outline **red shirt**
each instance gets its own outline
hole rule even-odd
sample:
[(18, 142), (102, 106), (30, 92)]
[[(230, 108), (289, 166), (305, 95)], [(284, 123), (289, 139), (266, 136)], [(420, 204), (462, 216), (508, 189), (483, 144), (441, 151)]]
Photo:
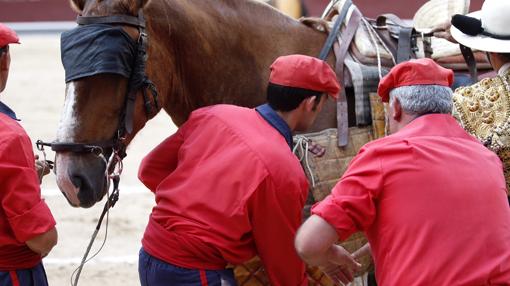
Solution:
[(506, 196), (506, 187), (500, 160), (496, 155), (484, 147), (473, 137), (467, 134), (450, 115), (433, 114), (419, 117), (394, 135), (369, 143), (362, 148), (332, 192), (324, 201), (314, 206), (312, 213), (320, 216), (335, 227), (342, 241), (358, 229), (365, 232), (371, 245), (375, 262), (378, 285), (401, 286), (421, 285), (425, 286), (482, 285), (510, 285), (510, 210)]
[(0, 243), (0, 271), (6, 271), (31, 268), (38, 264), (41, 260), (41, 256), (29, 249), (25, 242), (52, 229), (55, 225), (54, 219), (48, 207), (41, 197), (38, 177), (35, 170), (35, 160), (30, 139), (24, 130), (16, 121), (5, 114), (0, 112)]
[(145, 250), (150, 254), (169, 263), (182, 267), (196, 269), (222, 269), (228, 264), (240, 264), (259, 254), (273, 286), (306, 285), (305, 266), (296, 254), (293, 242), (294, 236), (302, 220), (302, 209), (306, 200), (308, 183), (299, 162), (290, 149), (284, 137), (253, 109), (227, 105), (217, 105), (194, 111), (186, 123), (174, 134), (153, 150), (142, 162), (139, 173), (140, 180), (155, 194), (157, 203), (152, 212), (142, 243)]

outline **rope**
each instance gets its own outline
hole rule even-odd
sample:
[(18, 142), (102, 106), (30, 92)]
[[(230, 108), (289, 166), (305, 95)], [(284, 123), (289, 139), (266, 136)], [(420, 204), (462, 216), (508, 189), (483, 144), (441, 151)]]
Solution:
[[(92, 235), (84, 255), (80, 264), (73, 272), (71, 276), (71, 286), (78, 286), (78, 282), (84, 265), (97, 256), (101, 251), (105, 245), (108, 234), (109, 213), (110, 209), (114, 206), (118, 199), (119, 195), (119, 188), (118, 188), (123, 167), (122, 159), (118, 153), (118, 151), (115, 151), (107, 165), (105, 172), (106, 178), (113, 183), (113, 189), (110, 195), (109, 186), (107, 193), (107, 200), (101, 214), (94, 232)], [(101, 246), (91, 257), (87, 259), (88, 255), (97, 236), (103, 221), (105, 214), (106, 216), (105, 235)], [(109, 172), (112, 168), (113, 170), (111, 174)], [(74, 282), (72, 281), (74, 276)]]
[(379, 42), (383, 47), (387, 52), (388, 52), (391, 57), (393, 64), (396, 65), (396, 61), (393, 55), (382, 39), (380, 37), (373, 29), (372, 25), (364, 18), (362, 18), (362, 21), (370, 37), (370, 39), (376, 50), (379, 79), (382, 79), (382, 69), (381, 52), (379, 48)]
[[(98, 250), (91, 257), (87, 259), (87, 257), (96, 238), (98, 234), (100, 226), (102, 222), (101, 218), (100, 221), (94, 232), (88, 245), (85, 253), (80, 264), (73, 272), (70, 279), (71, 279), (71, 285), (73, 286), (77, 286), (84, 265), (97, 256), (101, 251), (105, 245), (108, 234), (109, 216), (109, 209), (106, 213), (106, 222), (105, 235), (102, 244)], [(110, 197), (110, 195), (108, 192), (108, 197)], [(74, 283), (73, 280), (73, 276), (74, 278)], [(75, 276), (76, 273), (76, 278)]]
[[(37, 149), (42, 152), (43, 156), (43, 160), (44, 162), (42, 170), (42, 176), (39, 178), (40, 184), (42, 183), (42, 177), (45, 173), (47, 169), (46, 168), (50, 169), (51, 171), (53, 162), (48, 160), (47, 161), (47, 156), (43, 145), (37, 145)], [(36, 141), (39, 142), (40, 140)], [(39, 177), (39, 174), (38, 175)]]
[(321, 19), (325, 19), (330, 13), (333, 8), (340, 0), (331, 0), (329, 4), (328, 4), (321, 17)]
[(377, 58), (377, 63), (378, 69), (379, 79), (382, 79), (382, 71), (381, 56), (378, 43), (373, 34), (373, 33), (371, 25), (369, 25), (367, 20), (366, 19), (362, 19), (362, 21), (365, 26), (366, 30), (367, 30), (370, 37), (370, 39), (373, 45), (375, 46)]
[(302, 135), (297, 135), (295, 136), (294, 137), (295, 141), (295, 145), (293, 149), (293, 153), (297, 155), (300, 162), (303, 162), (303, 158), (304, 160), (304, 164), (309, 174), (311, 182), (312, 182), (312, 187), (315, 187), (315, 179), (310, 166), (309, 164), (308, 155), (308, 151), (310, 143), (310, 139)]

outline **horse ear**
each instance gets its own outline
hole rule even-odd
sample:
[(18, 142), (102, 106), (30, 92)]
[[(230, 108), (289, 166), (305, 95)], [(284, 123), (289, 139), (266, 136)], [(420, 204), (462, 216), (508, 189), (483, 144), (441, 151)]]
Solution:
[(84, 8), (84, 7), (86, 0), (70, 0), (71, 4), (71, 6), (76, 12), (81, 13)]

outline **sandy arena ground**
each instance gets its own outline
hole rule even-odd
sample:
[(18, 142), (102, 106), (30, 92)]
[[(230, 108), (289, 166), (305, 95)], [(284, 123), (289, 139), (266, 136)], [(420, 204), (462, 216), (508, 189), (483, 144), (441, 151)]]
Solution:
[[(154, 203), (153, 195), (139, 182), (136, 176), (139, 163), (145, 154), (165, 138), (176, 130), (169, 117), (161, 112), (137, 136), (128, 150), (128, 156), (124, 162), (124, 170), (121, 180), (119, 203), (111, 210), (106, 244), (99, 255), (84, 267), (79, 284), (81, 286), (112, 286), (121, 285), (126, 286), (139, 285), (137, 268), (138, 252), (141, 246), (140, 242), (149, 214)], [(22, 45), (11, 45), (11, 71), (7, 87), (0, 99), (14, 109), (33, 142), (39, 139), (51, 142), (55, 137), (65, 93), (64, 72), (60, 61), (59, 34), (20, 34)], [(99, 215), (103, 207), (103, 202), (90, 209), (80, 209), (72, 208), (60, 193), (55, 183), (55, 176), (51, 174), (44, 178), (42, 192), (56, 220), (59, 234), (59, 243), (44, 261), (50, 285), (70, 285), (71, 274), (79, 263), (95, 227)], [(104, 235), (105, 225), (94, 245), (92, 253), (100, 246)], [(53, 160), (54, 152), (47, 151), (48, 159)], [(38, 152), (34, 147), (34, 152), (42, 157), (42, 153)]]

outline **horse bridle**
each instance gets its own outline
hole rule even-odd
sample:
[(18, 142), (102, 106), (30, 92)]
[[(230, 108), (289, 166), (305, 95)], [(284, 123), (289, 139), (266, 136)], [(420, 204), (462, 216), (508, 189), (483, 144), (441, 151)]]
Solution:
[[(77, 270), (74, 282), (71, 279), (71, 284), (77, 286), (83, 265), (87, 262), (87, 258), (93, 243), (98, 233), (104, 217), (108, 210), (115, 205), (119, 195), (119, 189), (120, 175), (122, 171), (122, 160), (126, 155), (125, 151), (126, 149), (125, 136), (133, 131), (134, 106), (139, 89), (143, 96), (145, 112), (148, 117), (155, 112), (159, 112), (158, 94), (155, 86), (147, 77), (145, 73), (145, 66), (147, 59), (147, 46), (148, 36), (146, 32), (145, 19), (143, 15), (143, 10), (139, 8), (138, 17), (125, 15), (97, 16), (77, 16), (77, 23), (80, 25), (103, 24), (114, 25), (126, 25), (138, 28), (139, 34), (137, 45), (137, 53), (133, 65), (133, 69), (128, 84), (127, 94), (124, 105), (124, 108), (120, 115), (119, 125), (116, 132), (111, 140), (103, 141), (92, 143), (58, 142), (48, 143), (38, 140), (36, 144), (38, 149), (44, 153), (44, 146), (49, 146), (53, 151), (57, 152), (90, 153), (102, 157), (106, 164), (105, 176), (113, 181), (113, 190), (104, 207), (81, 263)], [(104, 157), (106, 148), (112, 148), (111, 160)], [(147, 88), (151, 91), (153, 98), (153, 105), (147, 93)]]
[[(125, 150), (126, 150), (125, 136), (133, 131), (134, 105), (138, 91), (142, 89), (145, 111), (148, 117), (159, 110), (158, 95), (155, 85), (148, 79), (145, 73), (145, 66), (147, 59), (147, 50), (148, 36), (146, 32), (146, 28), (145, 19), (143, 15), (143, 10), (139, 9), (137, 17), (128, 15), (92, 16), (78, 16), (76, 22), (80, 25), (102, 24), (115, 25), (126, 25), (138, 28), (139, 34), (137, 45), (137, 53), (133, 65), (134, 67), (128, 85), (127, 96), (125, 101), (124, 108), (120, 115), (119, 125), (116, 132), (111, 140), (90, 143), (58, 142), (47, 143), (39, 140), (36, 144), (38, 149), (41, 150), (46, 146), (50, 146), (53, 151), (58, 152), (89, 153), (99, 156), (104, 156), (106, 149), (112, 148), (113, 152), (121, 159), (126, 156)], [(153, 98), (153, 104), (147, 93), (147, 88), (151, 91)]]

